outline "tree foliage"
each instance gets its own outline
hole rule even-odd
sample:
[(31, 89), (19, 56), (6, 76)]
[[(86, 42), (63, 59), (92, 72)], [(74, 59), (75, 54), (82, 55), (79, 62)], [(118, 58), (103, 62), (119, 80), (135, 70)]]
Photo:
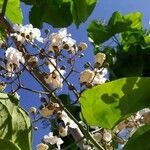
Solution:
[[(66, 29), (59, 30), (58, 33), (52, 33), (49, 39), (53, 44), (49, 45), (48, 41), (45, 46), (41, 46), (45, 39), (41, 38), (41, 32), (38, 28), (42, 28), (43, 23), (47, 23), (56, 28), (68, 27), (73, 23), (79, 28), (80, 24), (85, 22), (91, 14), (95, 7), (97, 2), (96, 0), (22, 0), (25, 4), (30, 5), (29, 20), (32, 25), (23, 26), (17, 25), (13, 29), (12, 24), (22, 24), (23, 17), (19, 0), (0, 0), (0, 7), (1, 11), (0, 18), (0, 38), (1, 50), (13, 52), (13, 56), (6, 54), (13, 63), (3, 58), (3, 64), (0, 64), (0, 71), (6, 70), (0, 76), (6, 79), (4, 83), (15, 84), (15, 91), (11, 86), (11, 93), (0, 92), (0, 147), (5, 150), (7, 149), (16, 150), (32, 150), (32, 124), (41, 120), (42, 124), (46, 126), (50, 124), (52, 132), (44, 137), (41, 144), (47, 149), (59, 148), (61, 144), (64, 149), (75, 148), (85, 149), (86, 146), (91, 148), (95, 147), (99, 149), (108, 149), (107, 146), (115, 148), (115, 143), (118, 147), (119, 143), (124, 144), (123, 150), (131, 150), (135, 149), (140, 150), (149, 150), (150, 146), (149, 142), (150, 134), (149, 118), (150, 113), (143, 113), (138, 120), (134, 121), (136, 115), (142, 110), (146, 108), (150, 108), (150, 96), (149, 92), (150, 86), (150, 67), (149, 63), (150, 57), (150, 35), (149, 31), (144, 29), (142, 25), (142, 15), (139, 11), (123, 15), (119, 12), (114, 12), (106, 24), (98, 20), (93, 20), (89, 25), (87, 31), (90, 42), (93, 46), (95, 58), (95, 62), (93, 66), (89, 63), (84, 64), (85, 70), (80, 73), (80, 85), (76, 86), (70, 83), (69, 78), (72, 72), (77, 73), (74, 68), (76, 57), (83, 57), (82, 50), (86, 49), (87, 45), (82, 42), (79, 44), (68, 34)], [(14, 92), (21, 89), (36, 93), (45, 94), (48, 98), (40, 96), (41, 105), (37, 111), (33, 106), (30, 111), (33, 121), (32, 123), (29, 114), (20, 106), (18, 99), (14, 97)], [(24, 87), (19, 78), (25, 70), (28, 71), (40, 85), (44, 91), (40, 91)], [(121, 143), (119, 137), (116, 132), (116, 128), (119, 130), (136, 127), (136, 129), (130, 138), (126, 139), (125, 143), (121, 136)], [(59, 94), (56, 92), (58, 88), (62, 88), (64, 82), (70, 91), (68, 94)], [(62, 58), (66, 60), (66, 64), (71, 68), (64, 79), (65, 68), (68, 71), (70, 69), (63, 66), (60, 67), (56, 64), (60, 63)], [(3, 91), (4, 84), (0, 81), (0, 90)], [(31, 52), (34, 48), (39, 51), (35, 55)], [(74, 101), (72, 100), (72, 92), (78, 100)], [(10, 82), (6, 80), (8, 76), (13, 80)], [(109, 74), (109, 80), (104, 77)], [(21, 64), (22, 70), (18, 71)], [(61, 50), (67, 51), (61, 54)], [(96, 125), (96, 131), (92, 128)], [(123, 123), (124, 128), (119, 126)], [(49, 72), (47, 70), (45, 66), (48, 66)], [(13, 57), (15, 53), (18, 57)], [(135, 125), (131, 126), (132, 121)], [(110, 73), (104, 72), (107, 70)], [(67, 58), (65, 55), (67, 52)]]

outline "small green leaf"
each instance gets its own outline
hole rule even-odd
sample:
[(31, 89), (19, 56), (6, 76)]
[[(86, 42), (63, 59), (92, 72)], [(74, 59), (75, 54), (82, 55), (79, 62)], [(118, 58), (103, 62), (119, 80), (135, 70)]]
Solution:
[[(15, 24), (21, 24), (23, 19), (22, 13), (20, 5), (20, 0), (8, 0), (6, 10), (6, 15), (11, 22)], [(0, 8), (2, 11), (3, 4), (3, 0), (0, 0)]]
[(150, 107), (150, 96), (149, 92), (150, 86), (150, 78), (138, 77), (130, 77), (128, 78), (124, 78), (113, 81), (100, 85), (99, 85), (87, 90), (81, 94), (80, 102), (81, 104), (81, 110), (84, 118), (89, 125), (100, 126), (106, 128), (112, 129), (116, 124), (125, 118), (141, 109), (148, 107)]
[(142, 21), (141, 23), (142, 14), (138, 12), (132, 13), (129, 14), (124, 16), (122, 15), (118, 12), (114, 12), (107, 25), (104, 25), (100, 22), (96, 20), (92, 21), (87, 30), (90, 38), (92, 38), (95, 43), (96, 44), (100, 44), (106, 41), (113, 36), (118, 33), (129, 31), (137, 30), (141, 30), (142, 28)]
[(18, 106), (18, 100), (12, 96), (4, 93), (0, 93), (0, 105), (1, 111), (0, 124), (0, 138), (10, 140), (21, 148), (21, 150), (31, 150), (32, 148), (32, 144), (31, 129), (32, 131), (31, 123), (30, 119), (28, 115), (22, 108)]
[(128, 141), (124, 147), (123, 150), (135, 150), (133, 149), (140, 150), (150, 150), (150, 142), (149, 144), (150, 138), (150, 125), (145, 125), (143, 126), (138, 129), (137, 130)]

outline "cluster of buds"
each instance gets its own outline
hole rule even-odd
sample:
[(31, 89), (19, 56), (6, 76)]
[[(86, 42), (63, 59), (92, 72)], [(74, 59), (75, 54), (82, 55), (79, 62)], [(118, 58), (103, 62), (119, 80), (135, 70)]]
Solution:
[(106, 58), (105, 54), (100, 52), (101, 53), (97, 53), (95, 57), (95, 65), (94, 69), (88, 69), (86, 68), (82, 73), (81, 71), (80, 77), (80, 81), (81, 85), (86, 85), (84, 86), (89, 87), (91, 86), (105, 83), (109, 78), (109, 74), (107, 68), (102, 67), (104, 62)]

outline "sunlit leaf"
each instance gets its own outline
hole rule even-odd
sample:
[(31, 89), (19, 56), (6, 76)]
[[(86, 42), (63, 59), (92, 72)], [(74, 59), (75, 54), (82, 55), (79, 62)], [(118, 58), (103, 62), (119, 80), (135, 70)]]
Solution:
[[(7, 17), (12, 23), (17, 24), (18, 22), (18, 24), (22, 23), (23, 17), (20, 5), (20, 0), (8, 0), (6, 10), (6, 15)], [(3, 4), (3, 0), (0, 0), (0, 8), (2, 11)]]
[(128, 78), (124, 78), (113, 81), (100, 85), (94, 87), (83, 92), (80, 99), (82, 113), (84, 118), (89, 125), (101, 126), (102, 127), (112, 129), (117, 123), (133, 113), (137, 112), (139, 110), (150, 106), (150, 96), (149, 92), (150, 86), (150, 78), (130, 77)]

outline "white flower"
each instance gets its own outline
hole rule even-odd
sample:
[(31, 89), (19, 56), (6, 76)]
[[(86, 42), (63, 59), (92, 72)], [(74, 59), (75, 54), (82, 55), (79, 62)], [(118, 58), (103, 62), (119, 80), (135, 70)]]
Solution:
[(9, 77), (13, 77), (14, 75), (14, 70), (15, 66), (14, 66), (15, 64), (18, 69), (20, 65), (20, 62), (24, 64), (25, 63), (25, 59), (23, 57), (21, 52), (20, 52), (16, 49), (12, 47), (11, 47), (7, 48), (7, 49), (5, 53), (6, 58), (7, 62), (6, 64), (7, 76)]
[(68, 117), (67, 113), (64, 111), (63, 110), (60, 116), (61, 120), (64, 122), (65, 126), (69, 126), (71, 128), (78, 128), (77, 124), (71, 119), (69, 118), (71, 117)]
[(47, 144), (41, 143), (37, 145), (37, 150), (48, 150), (48, 148), (49, 148)]
[(58, 32), (55, 33), (52, 33), (49, 38), (50, 42), (49, 51), (55, 52), (59, 52), (60, 50), (65, 49), (69, 52), (71, 52), (73, 55), (77, 50), (76, 42), (75, 40), (71, 38), (71, 34), (69, 34), (67, 33), (67, 29), (65, 28), (60, 29)]
[(107, 131), (103, 134), (103, 139), (107, 142), (111, 141), (112, 137), (111, 133)]
[(92, 82), (94, 85), (97, 85), (105, 83), (109, 78), (109, 73), (107, 69), (105, 68), (103, 68), (99, 70), (95, 69), (95, 76)]
[(61, 50), (63, 46), (63, 38), (67, 37), (68, 36), (67, 31), (67, 29), (65, 28), (60, 29), (58, 32), (55, 33), (52, 33), (49, 38), (51, 43), (50, 48), (49, 46), (49, 50), (55, 52), (55, 51), (54, 47), (58, 47), (58, 50)]
[(80, 83), (88, 83), (92, 82), (93, 79), (95, 74), (94, 73), (94, 72), (89, 69), (84, 70), (82, 73), (81, 71), (80, 78)]
[(99, 65), (102, 66), (106, 58), (106, 55), (103, 53), (100, 52), (96, 54), (95, 57), (95, 63), (101, 64)]
[(12, 47), (11, 47), (7, 48), (7, 49), (5, 53), (6, 59), (8, 64), (13, 64), (17, 65), (18, 68), (19, 66), (19, 64), (20, 62), (24, 64), (25, 62), (24, 58), (23, 57), (21, 52), (20, 52), (16, 49)]
[(60, 145), (64, 143), (63, 142), (62, 139), (57, 137), (58, 136), (53, 136), (53, 132), (48, 133), (50, 134), (44, 136), (43, 140), (45, 140), (43, 141), (52, 145), (56, 144), (59, 150), (60, 150)]
[(80, 83), (91, 83), (92, 85), (96, 85), (105, 83), (107, 79), (108, 81), (109, 77), (109, 73), (107, 69), (105, 68), (101, 68), (103, 69), (96, 69), (93, 71), (92, 71), (89, 69), (87, 69), (82, 72), (81, 71), (80, 78)]
[(62, 76), (65, 74), (65, 70), (62, 70), (58, 68), (59, 72), (56, 70), (52, 73), (47, 76), (49, 77), (45, 77), (45, 81), (52, 86), (53, 89), (62, 88), (63, 84), (63, 80)]
[(62, 41), (65, 48), (66, 45), (66, 48), (65, 49), (69, 52), (73, 53), (73, 54), (77, 51), (76, 42), (75, 40), (70, 37), (65, 37), (65, 39), (64, 37)]
[(40, 42), (43, 42), (43, 38), (41, 37), (41, 33), (39, 29), (35, 28), (32, 28), (34, 27), (30, 24), (28, 24), (23, 26), (21, 25), (14, 25), (14, 27), (13, 27), (16, 33), (13, 33), (10, 35), (16, 37), (17, 41), (19, 41), (23, 44), (26, 40), (29, 41), (34, 42), (34, 40), (36, 40)]

